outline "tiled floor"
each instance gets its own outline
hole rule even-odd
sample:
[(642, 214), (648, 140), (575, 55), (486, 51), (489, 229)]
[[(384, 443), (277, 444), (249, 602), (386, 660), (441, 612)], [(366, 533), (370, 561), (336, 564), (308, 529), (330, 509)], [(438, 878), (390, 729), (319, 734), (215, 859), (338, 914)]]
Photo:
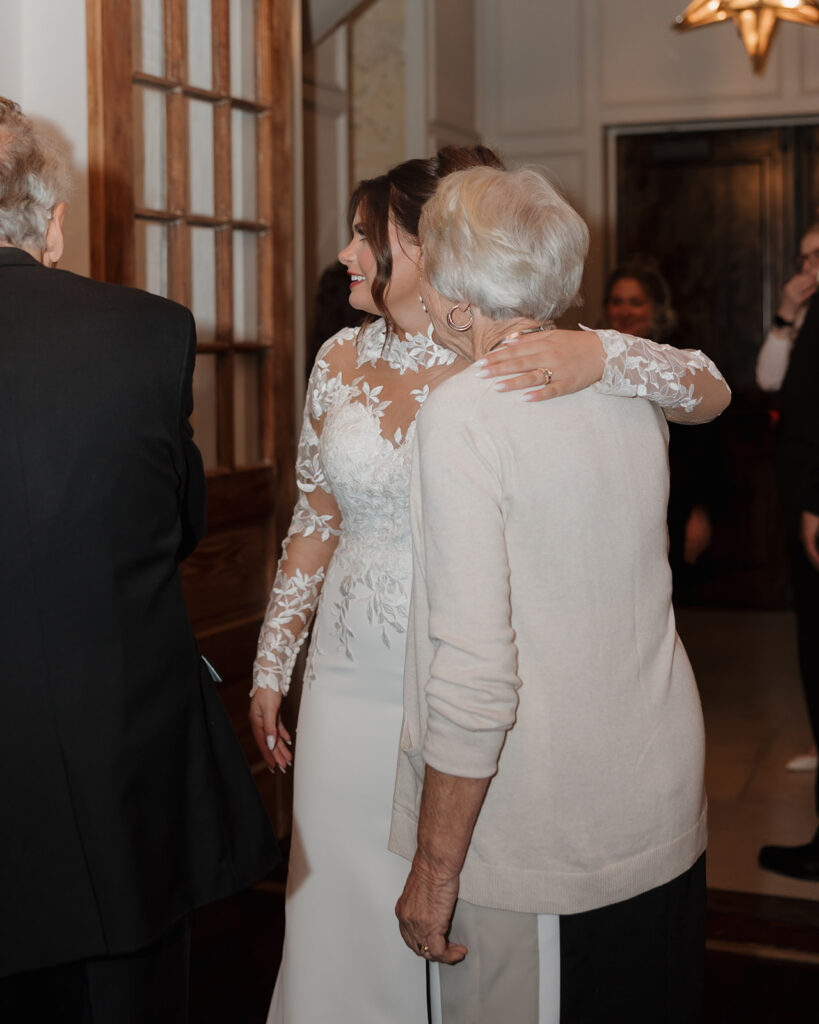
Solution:
[(813, 774), (785, 772), (784, 764), (790, 757), (807, 749), (810, 739), (797, 673), (793, 618), (789, 613), (683, 609), (678, 614), (678, 628), (695, 670), (703, 703), (707, 741), (706, 782), (709, 798), (708, 888), (819, 900), (819, 884), (794, 881), (757, 868), (756, 859), (759, 847), (766, 843), (798, 844), (809, 840), (818, 825), (813, 807)]

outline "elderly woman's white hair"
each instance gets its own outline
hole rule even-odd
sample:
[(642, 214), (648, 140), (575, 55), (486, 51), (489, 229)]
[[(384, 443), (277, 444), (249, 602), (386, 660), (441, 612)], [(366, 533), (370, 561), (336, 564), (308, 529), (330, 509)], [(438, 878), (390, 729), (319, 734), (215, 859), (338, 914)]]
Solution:
[(498, 320), (520, 316), (546, 322), (580, 300), (578, 295), (589, 236), (587, 225), (538, 170), (531, 168), (508, 171), (484, 167), (454, 173), (443, 180), (424, 208), (419, 231), (424, 257), (424, 270), (432, 286), (448, 300), (473, 303), (486, 317)]
[(0, 96), (0, 240), (14, 246), (43, 246), (52, 212), (58, 203), (67, 199), (70, 186), (70, 174), (65, 156), (58, 148), (40, 134), (30, 120), (23, 115), (18, 104)]

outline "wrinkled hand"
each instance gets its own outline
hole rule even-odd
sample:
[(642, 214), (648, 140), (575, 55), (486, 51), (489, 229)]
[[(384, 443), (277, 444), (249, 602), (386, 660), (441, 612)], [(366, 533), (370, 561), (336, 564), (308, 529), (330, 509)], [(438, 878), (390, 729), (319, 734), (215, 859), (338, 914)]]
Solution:
[(418, 865), (416, 857), (396, 909), (400, 932), (407, 946), (417, 955), (426, 959), (448, 964), (454, 964), (464, 959), (468, 951), (465, 946), (448, 942), (447, 936), (459, 889), (459, 876), (444, 881), (436, 880), (431, 872)]
[(802, 543), (807, 557), (815, 569), (819, 570), (819, 515), (808, 511), (803, 511), (801, 517), (801, 526), (800, 531)]
[(284, 773), (287, 767), (292, 764), (291, 737), (281, 719), (282, 693), (268, 688), (261, 688), (256, 690), (250, 702), (249, 717), (252, 733), (263, 758), (271, 771), (277, 768)]
[(711, 543), (712, 537), (712, 528), (710, 518), (704, 507), (696, 504), (692, 509), (685, 526), (683, 557), (685, 563), (693, 567)]
[[(495, 377), (513, 374), (519, 375), (496, 385), (498, 391), (513, 391), (536, 388), (524, 397), (528, 401), (542, 401), (583, 390), (601, 379), (605, 364), (605, 351), (595, 332), (559, 330), (505, 338), (503, 345), (488, 354), (476, 363), (480, 376)], [(551, 370), (551, 381), (544, 384), (543, 369)]]
[(817, 279), (815, 271), (810, 271), (797, 273), (785, 284), (778, 312), (785, 319), (793, 321), (796, 317), (801, 307), (807, 302), (817, 289)]

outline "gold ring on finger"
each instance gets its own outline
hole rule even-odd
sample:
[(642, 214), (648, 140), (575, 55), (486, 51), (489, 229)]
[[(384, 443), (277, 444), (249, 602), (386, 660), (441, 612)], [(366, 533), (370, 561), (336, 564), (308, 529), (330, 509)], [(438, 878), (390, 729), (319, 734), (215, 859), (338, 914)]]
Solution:
[(543, 387), (548, 386), (551, 382), (553, 375), (551, 369), (544, 367), (539, 367), (538, 370), (543, 376)]

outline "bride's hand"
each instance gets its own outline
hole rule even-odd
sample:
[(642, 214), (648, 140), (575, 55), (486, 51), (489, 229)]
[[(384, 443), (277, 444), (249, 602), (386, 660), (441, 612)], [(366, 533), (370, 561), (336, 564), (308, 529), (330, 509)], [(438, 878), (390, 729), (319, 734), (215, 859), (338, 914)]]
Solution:
[(605, 352), (597, 334), (591, 331), (574, 331), (558, 329), (545, 333), (529, 334), (505, 339), (502, 346), (489, 353), (475, 364), (479, 375), (485, 377), (497, 377), (512, 374), (518, 375), (495, 385), (498, 391), (513, 391), (536, 388), (523, 397), (527, 401), (541, 401), (576, 392), (590, 386), (601, 379), (605, 364)]
[(281, 719), (281, 711), (282, 693), (268, 688), (258, 688), (250, 701), (249, 717), (252, 733), (263, 758), (271, 770), (277, 768), (284, 773), (287, 767), (292, 764), (291, 737)]

